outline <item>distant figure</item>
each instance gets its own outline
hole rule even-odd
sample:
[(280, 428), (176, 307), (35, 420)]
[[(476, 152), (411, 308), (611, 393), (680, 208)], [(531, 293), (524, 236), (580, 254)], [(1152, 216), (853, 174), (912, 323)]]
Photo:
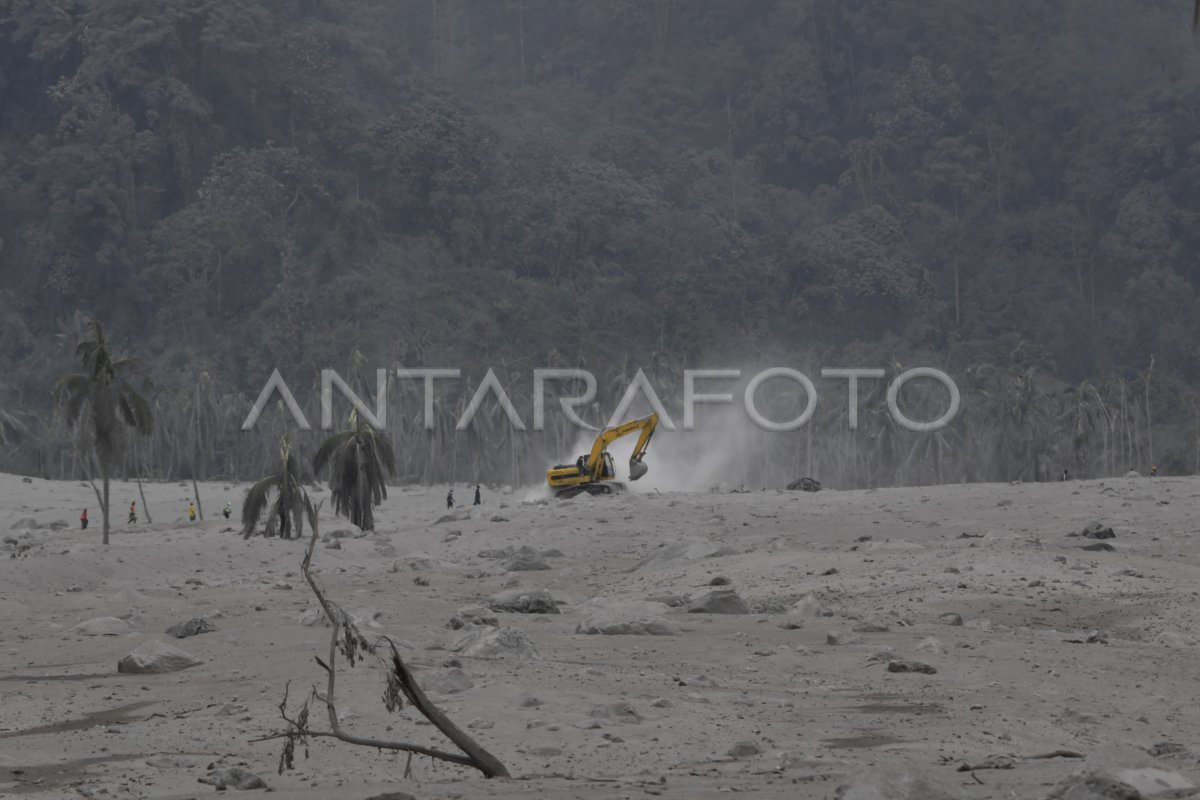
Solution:
[(189, 502), (188, 513), (189, 521), (196, 521), (196, 508), (194, 503)]
[(480, 485), (475, 486), (474, 500), (473, 505), (481, 505), (481, 500)]
[(446, 500), (447, 504), (447, 509), (453, 508), (454, 504), (453, 490), (451, 488), (448, 492)]
[(81, 529), (87, 529), (89, 521), (88, 513), (85, 508), (80, 515), (80, 521)]
[(130, 505), (129, 516), (127, 524), (137, 524), (136, 501), (132, 501)]
[(1070, 478), (1068, 470), (1064, 468), (1062, 473), (1061, 480), (1064, 481), (1068, 481)]
[(1150, 477), (1156, 477), (1157, 473), (1157, 466), (1152, 466), (1150, 475), (1152, 476)]
[(227, 502), (224, 507), (223, 512), (224, 517), (228, 520), (231, 516), (231, 505)]

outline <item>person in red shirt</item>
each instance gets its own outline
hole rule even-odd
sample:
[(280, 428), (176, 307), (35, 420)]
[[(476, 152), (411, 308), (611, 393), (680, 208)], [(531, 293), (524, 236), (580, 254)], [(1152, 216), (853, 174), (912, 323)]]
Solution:
[(89, 521), (88, 513), (85, 508), (80, 515), (80, 519), (81, 529), (87, 529)]

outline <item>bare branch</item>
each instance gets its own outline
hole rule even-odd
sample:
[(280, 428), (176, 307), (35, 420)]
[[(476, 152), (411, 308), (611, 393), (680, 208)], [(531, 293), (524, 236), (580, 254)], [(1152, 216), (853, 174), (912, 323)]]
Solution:
[(390, 649), (388, 683), (384, 695), (384, 702), (390, 712), (399, 709), (401, 694), (464, 753), (460, 754), (420, 745), (361, 737), (341, 731), (336, 704), (336, 658), (340, 648), (352, 667), (360, 653), (375, 653), (375, 646), (368, 642), (342, 610), (329, 600), (311, 572), (311, 563), (319, 533), (316, 507), (305, 497), (305, 511), (310, 524), (310, 537), (301, 566), (305, 579), (332, 626), (327, 661), (314, 658), (328, 676), (324, 695), (314, 687), (309, 697), (325, 705), (329, 723), (329, 731), (315, 731), (308, 728), (308, 702), (294, 720), (287, 715), (287, 703), (290, 685), (285, 685), (285, 692), (279, 707), (281, 716), (289, 728), (250, 741), (257, 742), (279, 739), (286, 740), (279, 767), (280, 772), (292, 766), (295, 744), (307, 742), (308, 738), (333, 738), (350, 744), (409, 753), (406, 775), (411, 769), (411, 755), (416, 754), (480, 770), (486, 777), (510, 777), (503, 764), (453, 723), (430, 701), (416, 682), (393, 641), (383, 636)]

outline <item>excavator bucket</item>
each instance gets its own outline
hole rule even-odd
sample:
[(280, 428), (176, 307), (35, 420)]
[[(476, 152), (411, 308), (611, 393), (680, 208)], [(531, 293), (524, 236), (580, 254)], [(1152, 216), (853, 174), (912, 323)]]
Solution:
[(639, 460), (631, 458), (629, 463), (630, 479), (632, 481), (636, 481), (647, 473), (648, 469), (647, 465)]

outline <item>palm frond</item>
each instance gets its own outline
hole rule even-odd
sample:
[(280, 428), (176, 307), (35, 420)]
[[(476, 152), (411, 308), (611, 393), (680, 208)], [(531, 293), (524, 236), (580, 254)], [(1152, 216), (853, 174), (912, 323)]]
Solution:
[(247, 491), (242, 510), (243, 537), (248, 538), (252, 533), (267, 506), (270, 493), (274, 487), (277, 480), (277, 475), (269, 475), (252, 485)]
[(313, 468), (314, 472), (319, 474), (329, 462), (335, 452), (354, 436), (354, 431), (345, 431), (337, 433), (325, 440), (316, 453), (313, 458)]

